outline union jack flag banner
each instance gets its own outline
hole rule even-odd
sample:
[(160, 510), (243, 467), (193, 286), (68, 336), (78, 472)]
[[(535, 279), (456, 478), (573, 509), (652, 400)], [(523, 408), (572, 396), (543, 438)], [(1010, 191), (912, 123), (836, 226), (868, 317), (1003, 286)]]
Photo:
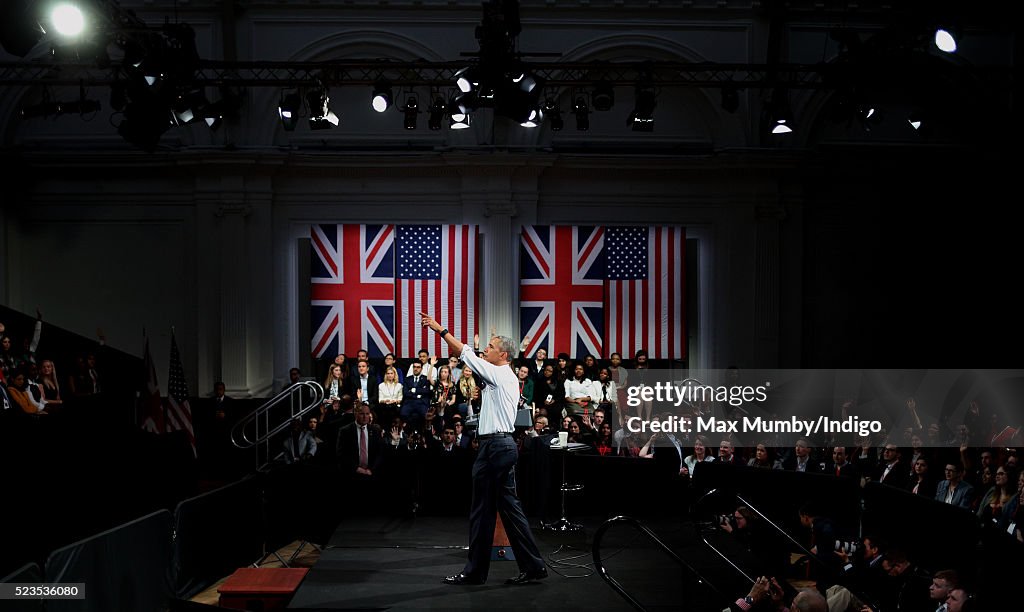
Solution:
[(359, 349), (366, 349), (371, 357), (381, 357), (390, 352), (400, 357), (414, 357), (420, 347), (440, 356), (447, 356), (447, 347), (434, 333), (426, 334), (420, 326), (419, 309), (430, 312), (464, 342), (477, 333), (476, 260), (477, 225), (444, 225), (424, 226), (336, 224), (311, 227), (312, 262), (311, 267), (312, 352), (314, 357), (332, 356), (342, 352), (353, 357)]
[(685, 233), (682, 227), (650, 227), (526, 226), (522, 230), (520, 253), (520, 313), (523, 335), (531, 338), (525, 352), (530, 357), (540, 348), (546, 349), (551, 357), (562, 351), (577, 359), (588, 353), (605, 358), (615, 351), (628, 358), (642, 348), (654, 359), (683, 359), (687, 350), (684, 342), (685, 268)]

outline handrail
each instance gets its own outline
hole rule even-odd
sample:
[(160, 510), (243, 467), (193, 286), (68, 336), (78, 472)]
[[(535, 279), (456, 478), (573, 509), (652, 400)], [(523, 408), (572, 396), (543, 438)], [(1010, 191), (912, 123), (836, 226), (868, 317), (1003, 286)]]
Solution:
[[(241, 420), (231, 430), (231, 441), (237, 448), (247, 449), (267, 441), (274, 436), (289, 427), (292, 419), (300, 417), (314, 408), (322, 404), (325, 394), (323, 387), (316, 381), (297, 381)], [(288, 418), (272, 429), (259, 436), (257, 426), (257, 438), (254, 440), (249, 437), (245, 430), (248, 425), (265, 414), (274, 407), (292, 398), (297, 392), (301, 402), (302, 390), (308, 388), (312, 393), (312, 401), (297, 411), (293, 411)]]
[(671, 558), (692, 573), (700, 584), (704, 585), (714, 591), (723, 601), (727, 600), (724, 596), (713, 584), (708, 581), (694, 568), (680, 557), (651, 530), (644, 525), (636, 518), (624, 516), (616, 516), (604, 522), (597, 530), (594, 536), (592, 547), (593, 558), (595, 567), (602, 577), (614, 590), (637, 610), (645, 612), (646, 608), (628, 593), (617, 580), (608, 573), (601, 556), (601, 542), (605, 533), (616, 523), (627, 523), (636, 529), (654, 543)]

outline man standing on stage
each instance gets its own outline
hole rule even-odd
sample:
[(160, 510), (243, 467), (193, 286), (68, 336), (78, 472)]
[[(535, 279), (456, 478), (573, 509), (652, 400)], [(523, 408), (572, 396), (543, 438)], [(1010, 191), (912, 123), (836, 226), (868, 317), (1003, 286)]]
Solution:
[(470, 519), (469, 559), (461, 573), (444, 578), (443, 582), (455, 585), (482, 585), (487, 579), (497, 511), (500, 515), (521, 572), (518, 576), (507, 580), (506, 584), (524, 584), (534, 580), (546, 578), (548, 574), (520, 503), (516, 495), (514, 470), (518, 453), (512, 434), (520, 395), (517, 377), (509, 365), (517, 345), (510, 337), (492, 336), (481, 357), (476, 355), (472, 347), (463, 344), (426, 313), (421, 313), (422, 325), (438, 333), (454, 354), (461, 355), (462, 361), (487, 384), (483, 390), (478, 430), (479, 449), (472, 470), (473, 487)]

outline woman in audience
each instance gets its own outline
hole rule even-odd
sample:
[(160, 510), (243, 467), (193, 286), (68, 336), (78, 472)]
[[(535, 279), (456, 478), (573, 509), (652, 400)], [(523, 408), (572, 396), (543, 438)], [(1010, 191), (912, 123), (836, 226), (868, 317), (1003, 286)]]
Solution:
[(1013, 469), (1002, 466), (995, 469), (994, 484), (985, 494), (980, 501), (977, 514), (983, 521), (993, 520), (999, 522), (1002, 517), (1004, 507), (1009, 503), (1016, 493), (1017, 475)]
[(346, 370), (342, 365), (335, 362), (330, 365), (327, 376), (323, 385), (326, 398), (332, 400), (341, 396), (346, 391), (346, 378), (347, 374)]
[(694, 445), (694, 452), (690, 455), (684, 458), (684, 463), (692, 475), (697, 463), (714, 461), (714, 457), (708, 454), (706, 450), (709, 443), (708, 437), (702, 435), (698, 435), (695, 440)]
[(11, 380), (18, 364), (12, 349), (12, 339), (8, 336), (4, 335), (0, 330), (0, 372), (5, 380)]
[(451, 368), (447, 365), (441, 365), (437, 371), (437, 378), (433, 390), (431, 404), (435, 407), (437, 415), (443, 420), (445, 425), (450, 425), (452, 416), (456, 413), (454, 407), (456, 403), (456, 396), (455, 385), (451, 373)]
[(612, 431), (611, 424), (606, 421), (599, 426), (597, 437), (594, 444), (597, 451), (601, 456), (611, 455), (613, 450)]
[(391, 419), (391, 415), (397, 414), (401, 405), (403, 398), (403, 385), (398, 382), (400, 373), (394, 365), (385, 367), (384, 376), (384, 381), (379, 384), (378, 391), (378, 410), (385, 414), (383, 420), (386, 422)]
[(47, 359), (42, 362), (40, 368), (40, 380), (44, 398), (48, 406), (58, 406), (62, 404), (60, 389), (53, 361)]
[(396, 370), (397, 381), (399, 385), (404, 385), (404, 373), (398, 368), (396, 356), (392, 353), (387, 353), (384, 357), (384, 371), (386, 372), (389, 367), (394, 367)]
[(48, 414), (45, 408), (45, 400), (36, 400), (29, 388), (29, 383), (26, 374), (22, 369), (14, 370), (14, 374), (8, 387), (9, 394), (14, 402), (27, 414)]
[(553, 416), (560, 417), (564, 406), (565, 393), (563, 384), (558, 380), (555, 374), (555, 369), (553, 365), (547, 363), (542, 370), (542, 380), (535, 386), (534, 393), (535, 405), (547, 407), (549, 417)]
[(466, 364), (462, 370), (462, 376), (459, 380), (456, 386), (456, 406), (459, 413), (465, 419), (469, 414), (474, 414), (479, 410), (480, 404), (480, 395), (477, 382), (470, 367)]
[(616, 409), (618, 389), (616, 383), (612, 380), (611, 371), (606, 366), (598, 371), (597, 379), (594, 380), (592, 394), (592, 398), (597, 407), (605, 411), (605, 419), (610, 422), (613, 420), (612, 416)]
[(598, 367), (596, 358), (592, 354), (588, 354), (583, 358), (584, 374), (585, 378), (595, 382), (598, 378)]
[(777, 468), (781, 470), (781, 466), (776, 465), (772, 451), (763, 441), (756, 446), (755, 455), (748, 462), (747, 466), (769, 469)]
[(912, 493), (926, 497), (930, 499), (934, 499), (937, 486), (937, 479), (930, 474), (928, 461), (923, 455), (918, 457), (912, 466), (913, 472), (913, 476), (909, 485), (909, 489)]

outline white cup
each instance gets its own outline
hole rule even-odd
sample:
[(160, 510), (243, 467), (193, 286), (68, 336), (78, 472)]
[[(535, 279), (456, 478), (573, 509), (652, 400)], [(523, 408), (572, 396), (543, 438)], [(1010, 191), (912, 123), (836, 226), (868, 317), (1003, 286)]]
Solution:
[(568, 439), (568, 432), (564, 431), (558, 432), (559, 446), (563, 448), (567, 447)]

